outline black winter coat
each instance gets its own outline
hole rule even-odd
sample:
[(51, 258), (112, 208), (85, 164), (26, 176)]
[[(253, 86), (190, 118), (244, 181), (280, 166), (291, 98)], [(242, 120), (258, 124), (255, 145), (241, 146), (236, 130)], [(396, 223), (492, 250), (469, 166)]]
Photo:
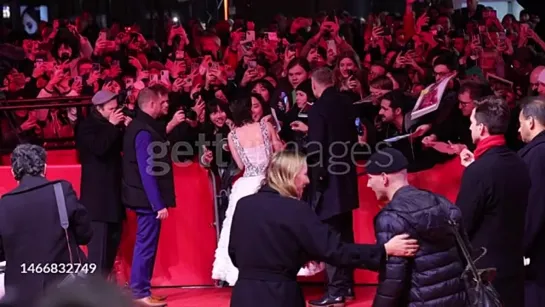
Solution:
[(497, 146), (489, 149), (465, 169), (456, 203), (462, 212), (464, 225), (473, 248), (477, 249), (483, 247), (487, 249), (487, 253), (476, 264), (479, 269), (490, 268), (497, 268), (497, 275), (492, 283), (500, 295), (504, 307), (517, 307), (524, 306), (524, 267), (523, 263), (525, 234), (525, 219), (530, 187), (530, 178), (527, 167), (522, 159), (514, 152), (505, 146)]
[(392, 200), (375, 218), (375, 228), (377, 244), (384, 244), (396, 235), (406, 233), (419, 242), (419, 250), (414, 258), (389, 257), (386, 264), (382, 266), (379, 272), (379, 284), (373, 306), (379, 307), (424, 306), (460, 307), (465, 306), (466, 298), (465, 286), (461, 278), (465, 264), (458, 247), (448, 220), (452, 220), (461, 225), (461, 212), (446, 199), (430, 192), (420, 190), (407, 185), (396, 192)]
[(123, 133), (122, 129), (113, 125), (95, 111), (93, 111), (79, 126), (76, 132), (76, 147), (78, 151), (81, 164), (81, 202), (87, 208), (90, 217), (92, 221), (96, 221), (114, 223), (119, 223), (125, 218), (125, 209), (121, 202), (121, 189), (122, 161), (121, 156), (123, 137)]
[[(86, 261), (84, 253), (80, 250), (79, 245), (87, 245), (93, 235), (89, 217), (85, 208), (78, 200), (71, 184), (66, 181), (50, 181), (43, 177), (24, 176), (16, 188), (3, 195), (0, 201), (0, 261), (6, 261), (5, 286), (7, 296), (13, 298), (13, 307), (31, 307), (50, 286), (66, 277), (64, 274), (45, 273), (39, 272), (38, 265), (45, 270), (46, 266), (61, 273), (70, 269), (70, 253), (75, 263), (82, 263)], [(61, 227), (57, 204), (53, 186), (57, 182), (62, 184), (69, 223), (68, 231), (70, 244), (69, 250), (64, 230)]]
[[(545, 236), (545, 194), (542, 190), (545, 182), (545, 132), (542, 132), (529, 143), (517, 154), (524, 160), (528, 167), (531, 180), (531, 188), (529, 193), (524, 236), (524, 248), (525, 256), (531, 260), (529, 265), (526, 269), (526, 280), (536, 283), (545, 288), (545, 246), (542, 241)], [(527, 305), (531, 302), (526, 301)]]

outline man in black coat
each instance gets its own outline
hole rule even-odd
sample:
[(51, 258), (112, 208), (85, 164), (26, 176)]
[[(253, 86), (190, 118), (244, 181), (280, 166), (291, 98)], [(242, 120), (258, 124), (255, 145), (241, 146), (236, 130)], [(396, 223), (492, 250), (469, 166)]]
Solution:
[(497, 276), (493, 283), (500, 296), (504, 307), (517, 307), (524, 306), (524, 232), (526, 211), (530, 186), (530, 179), (525, 162), (506, 146), (504, 135), (508, 128), (510, 116), (509, 108), (503, 99), (488, 97), (476, 103), (470, 118), (470, 127), (472, 138), (476, 146), (474, 154), (466, 149), (460, 154), (463, 165), (467, 166), (464, 172), (456, 203), (462, 211), (464, 225), (472, 245), (473, 249), (486, 248), (487, 252), (477, 263), (478, 268), (497, 268)]
[(528, 203), (524, 236), (524, 247), (525, 255), (528, 259), (529, 263), (526, 268), (525, 295), (525, 307), (532, 307), (545, 306), (545, 246), (542, 241), (545, 236), (545, 195), (543, 188), (545, 181), (545, 97), (529, 97), (520, 104), (521, 111), (519, 115), (520, 128), (519, 131), (523, 141), (528, 144), (517, 153), (528, 166), (531, 182), (531, 186), (528, 198)]
[(89, 115), (78, 127), (76, 134), (76, 145), (79, 155), (81, 166), (81, 201), (88, 211), (92, 222), (94, 235), (88, 247), (89, 262), (97, 264), (98, 269), (96, 273), (108, 277), (113, 267), (120, 241), (122, 226), (125, 210), (121, 202), (121, 157), (123, 129), (119, 126), (130, 123), (130, 117), (126, 117), (118, 107), (117, 94), (103, 90), (96, 93), (92, 99), (93, 106)]
[[(357, 143), (357, 130), (355, 124), (355, 117), (356, 113), (350, 99), (337, 91), (334, 87), (333, 72), (327, 68), (319, 68), (312, 73), (312, 88), (315, 95), (318, 99), (310, 110), (308, 117), (308, 129), (304, 124), (297, 122), (292, 125), (292, 129), (300, 131), (308, 130), (308, 138), (307, 149), (310, 173), (310, 179), (309, 192), (311, 205), (323, 222), (329, 225), (333, 233), (342, 241), (348, 243), (354, 243), (352, 211), (359, 206), (356, 166), (352, 153)], [(327, 292), (323, 298), (310, 302), (311, 306), (328, 306), (332, 304), (345, 302), (345, 298), (354, 298), (353, 285), (353, 269), (337, 267), (327, 264), (328, 287)]]
[[(6, 261), (6, 271), (5, 275), (6, 295), (14, 299), (16, 307), (27, 307), (32, 306), (48, 287), (65, 277), (72, 260), (76, 263), (80, 263), (85, 257), (78, 245), (87, 245), (93, 235), (87, 210), (79, 202), (71, 184), (65, 181), (48, 181), (44, 176), (46, 171), (46, 154), (44, 148), (34, 145), (24, 144), (17, 146), (12, 155), (12, 170), (18, 185), (15, 189), (3, 195), (0, 201), (0, 261)], [(63, 190), (69, 226), (68, 228), (69, 248), (65, 232), (61, 226), (58, 208), (53, 186), (57, 182), (61, 183)], [(56, 270), (60, 274), (53, 274)]]

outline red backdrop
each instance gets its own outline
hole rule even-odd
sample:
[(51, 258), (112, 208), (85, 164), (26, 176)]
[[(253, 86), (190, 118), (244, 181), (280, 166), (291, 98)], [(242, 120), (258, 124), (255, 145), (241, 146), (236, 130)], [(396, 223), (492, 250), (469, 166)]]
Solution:
[[(154, 274), (152, 282), (154, 286), (193, 286), (212, 285), (211, 272), (216, 242), (216, 233), (214, 227), (213, 193), (206, 170), (194, 163), (190, 165), (175, 166), (174, 173), (177, 203), (177, 207), (169, 212), (170, 216), (163, 224)], [(457, 195), (463, 168), (457, 158), (444, 164), (438, 165), (431, 170), (410, 174), (409, 180), (412, 185), (439, 193), (453, 201)], [(357, 243), (374, 243), (373, 219), (380, 208), (374, 194), (367, 186), (367, 177), (362, 175), (359, 179), (359, 187), (360, 208), (354, 211), (354, 230)], [(76, 164), (68, 165), (76, 161), (74, 153), (48, 153), (48, 163), (47, 178), (52, 179), (64, 179), (70, 181), (78, 193), (80, 188), (80, 166)], [(123, 238), (116, 265), (120, 282), (128, 280), (135, 236), (135, 216), (129, 213), (124, 230)], [(16, 186), (9, 167), (0, 167), (0, 196)], [(356, 270), (355, 282), (362, 284), (376, 283), (376, 274), (365, 270)], [(308, 281), (321, 281), (324, 277), (320, 274), (313, 277), (301, 279)], [(61, 163), (66, 165), (54, 165)]]

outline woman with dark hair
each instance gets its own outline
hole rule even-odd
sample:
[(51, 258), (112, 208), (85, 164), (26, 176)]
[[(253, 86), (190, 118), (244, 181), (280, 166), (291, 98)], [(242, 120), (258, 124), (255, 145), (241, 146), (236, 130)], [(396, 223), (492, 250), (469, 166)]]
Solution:
[(244, 175), (235, 182), (229, 197), (229, 202), (215, 255), (215, 260), (213, 266), (212, 279), (220, 281), (224, 281), (233, 286), (238, 278), (238, 271), (229, 258), (227, 247), (228, 247), (232, 218), (238, 199), (254, 193), (258, 190), (264, 177), (264, 173), (270, 157), (275, 152), (281, 149), (282, 144), (275, 130), (271, 124), (264, 120), (256, 122), (253, 112), (253, 101), (257, 97), (245, 97), (232, 103), (231, 107), (235, 129), (228, 134), (228, 142), (229, 150), (239, 169), (244, 170)]
[(265, 101), (261, 95), (256, 94), (252, 94), (250, 95), (251, 105), (251, 115), (254, 122), (258, 122), (260, 121), (265, 117), (271, 114), (271, 109), (269, 104)]
[(317, 100), (313, 93), (311, 82), (308, 78), (295, 89), (296, 94), (295, 103), (293, 107), (287, 112), (281, 135), (283, 140), (294, 141), (297, 145), (298, 149), (304, 148), (304, 143), (306, 138), (304, 133), (293, 131), (290, 126), (292, 122), (299, 121), (307, 124), (308, 113), (313, 104)]
[[(218, 174), (221, 175), (221, 169), (227, 168), (231, 159), (231, 155), (228, 149), (227, 138), (232, 126), (234, 125), (230, 117), (231, 113), (227, 105), (218, 99), (214, 99), (207, 103), (205, 109), (205, 119), (204, 126), (205, 140), (212, 145), (207, 148), (216, 154), (221, 152), (221, 156), (217, 156), (212, 161), (211, 168), (218, 171)], [(217, 145), (222, 147), (220, 152), (216, 149)]]

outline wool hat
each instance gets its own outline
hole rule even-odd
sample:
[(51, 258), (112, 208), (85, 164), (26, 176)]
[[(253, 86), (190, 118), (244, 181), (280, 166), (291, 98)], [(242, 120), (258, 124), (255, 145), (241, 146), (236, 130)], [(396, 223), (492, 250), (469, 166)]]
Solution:
[(366, 169), (368, 174), (373, 175), (378, 175), (383, 173), (388, 174), (396, 173), (401, 171), (407, 169), (409, 163), (406, 157), (398, 150), (391, 147), (388, 147), (377, 151), (370, 156)]

